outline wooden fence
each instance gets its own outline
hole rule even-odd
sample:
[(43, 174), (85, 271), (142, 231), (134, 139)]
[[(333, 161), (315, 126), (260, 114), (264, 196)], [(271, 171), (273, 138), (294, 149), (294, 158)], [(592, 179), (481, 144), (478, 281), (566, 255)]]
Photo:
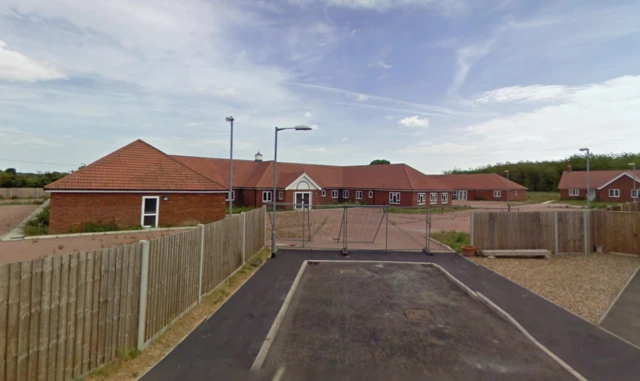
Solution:
[(605, 210), (610, 211), (634, 212), (640, 212), (640, 202), (636, 201), (632, 202), (630, 202), (613, 206), (606, 207)]
[(48, 194), (41, 188), (0, 188), (0, 197), (7, 199), (16, 198), (20, 199), (37, 198), (48, 196)]
[(0, 381), (45, 380), (70, 380), (75, 379), (115, 359), (119, 354), (143, 348), (211, 291), (242, 266), (248, 258), (265, 246), (265, 209), (263, 208), (171, 235), (130, 245), (87, 252), (0, 265)]
[(640, 213), (614, 212), (603, 210), (583, 211), (513, 212), (473, 212), (471, 219), (471, 243), (481, 250), (530, 249), (545, 249), (555, 253), (590, 253), (597, 246), (602, 246), (604, 251), (613, 251), (640, 255)]

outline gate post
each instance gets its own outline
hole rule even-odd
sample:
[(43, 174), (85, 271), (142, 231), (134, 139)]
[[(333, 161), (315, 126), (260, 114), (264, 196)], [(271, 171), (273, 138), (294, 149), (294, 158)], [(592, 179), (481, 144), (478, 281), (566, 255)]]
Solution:
[(348, 221), (348, 207), (344, 205), (344, 211), (343, 215), (344, 225), (343, 246), (342, 253), (343, 257), (348, 255), (348, 246), (347, 237), (348, 227), (347, 229)]
[(387, 205), (385, 208), (385, 212), (386, 218), (385, 216), (386, 221), (385, 226), (385, 250), (388, 250), (388, 234), (389, 216), (389, 208)]

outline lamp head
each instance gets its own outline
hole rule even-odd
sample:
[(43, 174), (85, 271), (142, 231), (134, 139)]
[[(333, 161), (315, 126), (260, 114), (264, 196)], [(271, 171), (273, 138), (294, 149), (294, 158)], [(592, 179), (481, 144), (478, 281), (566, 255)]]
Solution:
[(294, 127), (294, 129), (297, 131), (307, 131), (312, 130), (312, 128), (308, 126), (304, 125), (299, 125)]
[(584, 151), (582, 152), (586, 151), (590, 151), (589, 150), (588, 148), (580, 148), (579, 151)]
[(229, 116), (225, 118), (225, 121), (229, 122), (233, 122), (234, 120), (233, 116)]

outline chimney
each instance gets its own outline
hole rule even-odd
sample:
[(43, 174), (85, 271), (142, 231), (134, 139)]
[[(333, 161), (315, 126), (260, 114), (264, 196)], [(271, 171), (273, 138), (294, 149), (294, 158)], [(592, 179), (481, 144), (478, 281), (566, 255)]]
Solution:
[(255, 162), (262, 162), (263, 160), (263, 155), (258, 151), (255, 155)]
[(566, 170), (567, 172), (571, 173), (572, 171), (572, 167), (569, 163), (569, 165), (567, 165)]

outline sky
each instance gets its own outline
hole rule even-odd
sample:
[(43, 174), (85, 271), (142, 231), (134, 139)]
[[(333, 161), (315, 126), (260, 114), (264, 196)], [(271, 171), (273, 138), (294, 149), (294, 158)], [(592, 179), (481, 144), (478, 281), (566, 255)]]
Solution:
[(279, 134), (278, 159), (283, 161), (341, 165), (367, 164), (376, 158), (405, 163), (427, 173), (510, 161), (560, 159), (577, 153), (584, 145), (596, 153), (640, 152), (640, 1), (413, 0), (198, 0), (168, 1), (0, 0), (0, 167), (29, 171), (67, 171), (91, 162), (139, 138), (169, 154), (228, 157), (230, 128), (224, 117), (234, 116), (234, 158), (249, 159), (259, 150), (267, 160), (273, 158), (274, 126), (310, 125), (313, 131), (284, 131)]

